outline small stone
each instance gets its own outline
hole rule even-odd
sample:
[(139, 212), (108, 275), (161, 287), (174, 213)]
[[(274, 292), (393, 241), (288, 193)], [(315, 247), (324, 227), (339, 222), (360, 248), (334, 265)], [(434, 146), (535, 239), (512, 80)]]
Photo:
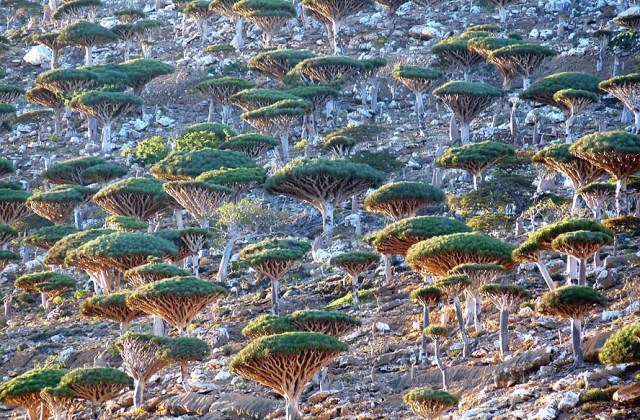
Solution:
[(316, 404), (320, 403), (324, 401), (331, 396), (337, 394), (341, 391), (333, 390), (329, 390), (327, 391), (320, 391), (316, 392), (308, 397), (309, 402)]
[(610, 384), (615, 385), (620, 383), (621, 381), (621, 379), (619, 377), (615, 376), (611, 376), (607, 377), (607, 382)]
[(534, 418), (538, 420), (554, 420), (557, 416), (557, 411), (552, 407), (545, 407), (541, 409), (533, 416), (535, 416)]
[(602, 270), (598, 275), (594, 284), (594, 288), (600, 290), (605, 290), (614, 287), (616, 284), (616, 277), (611, 270)]
[(174, 120), (166, 116), (162, 116), (164, 117), (159, 118), (157, 122), (161, 125), (161, 126), (166, 127), (172, 126), (175, 122)]
[(391, 330), (390, 326), (388, 324), (380, 322), (378, 322), (374, 325), (376, 326), (376, 330), (382, 332), (386, 332)]
[(580, 399), (580, 395), (576, 392), (571, 391), (565, 393), (558, 404), (558, 409), (561, 411), (567, 411), (575, 407), (578, 403)]
[(64, 335), (60, 334), (58, 334), (50, 337), (50, 341), (54, 342), (55, 343), (60, 342), (64, 337)]
[(609, 322), (615, 319), (620, 317), (620, 312), (617, 310), (614, 310), (610, 311), (603, 311), (602, 316), (602, 320), (605, 322)]
[(214, 378), (214, 381), (225, 381), (230, 379), (233, 375), (227, 371), (221, 370), (222, 371), (218, 372)]

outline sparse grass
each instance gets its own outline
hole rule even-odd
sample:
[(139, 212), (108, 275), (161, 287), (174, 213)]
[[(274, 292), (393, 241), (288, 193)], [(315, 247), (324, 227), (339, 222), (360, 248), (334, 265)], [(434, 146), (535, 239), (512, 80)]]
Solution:
[(613, 395), (619, 387), (611, 386), (613, 387), (602, 388), (598, 388), (586, 390), (580, 394), (580, 401), (584, 402), (611, 401)]
[[(353, 304), (353, 297), (351, 293), (350, 293), (345, 296), (341, 298), (337, 299), (325, 306), (325, 309), (331, 310), (332, 309), (337, 309), (345, 305), (349, 304)], [(374, 288), (375, 289), (360, 290), (358, 294), (359, 299), (361, 304), (369, 302), (375, 300), (375, 294), (378, 289)]]

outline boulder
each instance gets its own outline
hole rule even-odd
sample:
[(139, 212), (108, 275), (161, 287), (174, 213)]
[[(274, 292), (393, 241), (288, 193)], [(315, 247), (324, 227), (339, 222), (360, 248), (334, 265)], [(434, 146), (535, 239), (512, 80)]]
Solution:
[(217, 400), (216, 396), (207, 395), (203, 395), (192, 392), (170, 397), (159, 405), (158, 412), (163, 415), (181, 416), (189, 414), (202, 416), (208, 413), (211, 407)]
[(42, 45), (36, 45), (31, 48), (23, 58), (23, 61), (34, 66), (49, 65), (51, 58), (51, 51), (46, 47)]
[(621, 403), (630, 404), (636, 405), (640, 400), (640, 382), (637, 382), (630, 385), (624, 386), (620, 388), (615, 392), (613, 396), (613, 400)]

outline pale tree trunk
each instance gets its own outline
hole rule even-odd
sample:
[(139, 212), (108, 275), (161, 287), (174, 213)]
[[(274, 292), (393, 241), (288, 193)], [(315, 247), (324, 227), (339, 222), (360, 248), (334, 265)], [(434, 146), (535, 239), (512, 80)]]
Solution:
[(134, 381), (134, 389), (133, 396), (134, 408), (139, 408), (144, 402), (144, 395), (143, 397), (144, 392), (145, 384), (141, 381), (137, 379), (135, 380)]
[(234, 39), (238, 50), (242, 50), (244, 47), (244, 38), (243, 31), (244, 33), (243, 24), (243, 19), (240, 17), (234, 17), (235, 35)]
[(498, 9), (500, 21), (501, 28), (504, 29), (502, 30), (506, 29), (507, 19), (507, 10), (505, 7), (501, 6), (500, 5)]
[(334, 209), (333, 204), (328, 203), (324, 203), (322, 215), (323, 215), (323, 233), (329, 241), (332, 237), (334, 226)]
[(586, 284), (586, 279), (587, 269), (586, 271), (587, 265), (587, 260), (585, 259), (580, 259), (579, 262), (579, 278), (578, 285), (583, 286), (587, 285)]
[(333, 48), (334, 48), (334, 55), (337, 55), (336, 56), (341, 54), (341, 48), (339, 42), (339, 33), (340, 25), (338, 21), (334, 21), (331, 28), (332, 30), (331, 36)]
[(581, 320), (577, 318), (572, 318), (571, 321), (572, 347), (573, 348), (574, 362), (576, 366), (580, 366), (584, 365), (584, 361), (582, 349), (581, 344), (581, 331), (582, 327), (581, 324)]
[(570, 281), (569, 284), (577, 284), (578, 274), (578, 268), (577, 259), (569, 255), (567, 255), (567, 272)]
[(92, 45), (90, 46), (86, 46), (85, 49), (85, 65), (91, 65), (92, 63), (92, 59), (93, 47)]
[(53, 70), (57, 68), (58, 58), (59, 51), (56, 49), (50, 49), (51, 51), (51, 70)]
[(278, 301), (279, 295), (278, 291), (279, 287), (279, 281), (275, 280), (271, 280), (271, 295), (272, 307), (272, 311), (274, 315), (279, 315), (279, 306)]
[(56, 108), (53, 110), (54, 114), (54, 134), (59, 137), (63, 136), (62, 135), (62, 123), (63, 109)]
[(460, 300), (458, 296), (453, 298), (453, 302), (456, 314), (456, 317), (458, 321), (460, 332), (463, 344), (463, 357), (469, 357), (469, 349), (470, 351), (469, 339), (465, 329), (464, 320)]
[(124, 61), (128, 61), (130, 58), (130, 44), (131, 44), (129, 39), (127, 39), (125, 40), (124, 53)]
[(102, 132), (102, 152), (107, 154), (110, 144), (112, 127), (112, 123), (110, 120), (103, 123)]
[(474, 316), (474, 327), (476, 332), (479, 333), (482, 331), (481, 307), (482, 299), (480, 295), (476, 292), (474, 292), (475, 309)]
[(466, 322), (464, 326), (469, 327), (473, 326), (476, 318), (475, 312), (476, 310), (475, 295), (470, 291), (466, 291), (466, 299), (465, 304), (466, 314)]
[(155, 316), (152, 317), (153, 321), (153, 334), (159, 336), (166, 336), (165, 325), (164, 321), (161, 317)]
[(351, 283), (353, 302), (354, 306), (359, 306), (360, 303), (358, 295), (359, 289), (359, 277), (358, 275), (354, 275), (352, 276), (351, 277)]
[(440, 340), (436, 339), (434, 342), (434, 355), (436, 363), (442, 374), (443, 390), (446, 391), (448, 390), (448, 375), (447, 368), (442, 361), (440, 355)]
[(419, 123), (420, 122), (422, 121), (422, 117), (424, 113), (424, 102), (421, 91), (417, 91), (413, 93), (415, 94), (415, 111), (417, 115)]
[(362, 236), (362, 226), (360, 213), (358, 208), (358, 204), (357, 195), (353, 195), (352, 198), (352, 203), (351, 214), (356, 217), (355, 218), (355, 236), (358, 237)]
[(528, 90), (531, 84), (531, 79), (528, 77), (523, 77), (523, 90)]
[(640, 110), (634, 110), (636, 109), (633, 110), (634, 116), (634, 131), (635, 133), (639, 133), (640, 131)]
[(508, 324), (508, 320), (509, 314), (508, 308), (500, 308), (500, 330), (499, 335), (500, 351), (501, 357), (504, 358), (509, 351)]
[(217, 274), (217, 279), (220, 283), (226, 281), (228, 273), (228, 267), (232, 253), (233, 248), (238, 238), (235, 234), (229, 237), (229, 238), (225, 246), (222, 257)]
[(389, 285), (393, 283), (392, 264), (392, 255), (384, 255), (383, 260), (384, 258), (385, 270), (384, 268), (385, 276), (385, 284)]
[(427, 343), (427, 338), (424, 331), (429, 325), (429, 309), (427, 305), (423, 305), (422, 325), (421, 336), (421, 342), (420, 353), (419, 358), (423, 365), (427, 366), (428, 362)]
[(603, 71), (604, 55), (607, 43), (607, 39), (603, 37), (600, 41), (597, 63), (596, 64), (596, 68), (597, 72)]
[(286, 165), (290, 158), (289, 149), (289, 134), (288, 129), (283, 129), (280, 137), (281, 149), (281, 156), (282, 166)]
[(82, 215), (81, 204), (74, 209), (74, 222), (76, 229), (81, 230), (82, 230)]
[(616, 183), (616, 198), (615, 196), (616, 204), (616, 210), (617, 216), (628, 215), (628, 209), (626, 201), (626, 190), (627, 188), (626, 183), (626, 179), (619, 179)]
[(215, 104), (211, 99), (209, 102), (208, 114), (207, 118), (207, 122), (214, 122), (215, 120)]
[(550, 290), (555, 290), (555, 285), (545, 264), (540, 260), (539, 260), (535, 262), (543, 278), (549, 289)]
[(51, 301), (50, 301), (48, 296), (46, 292), (41, 292), (41, 304), (45, 312), (45, 313), (49, 312), (50, 306)]
[(286, 408), (285, 413), (285, 420), (297, 420), (301, 419), (301, 414), (299, 410), (298, 401), (298, 397), (291, 395), (285, 395)]
[(573, 143), (574, 139), (574, 136), (572, 128), (574, 127), (576, 117), (574, 113), (572, 112), (565, 122), (566, 143), (569, 144)]
[(472, 173), (473, 179), (473, 185), (474, 191), (477, 191), (480, 183), (482, 179), (482, 172)]
[(460, 136), (462, 145), (466, 145), (470, 143), (471, 136), (470, 131), (470, 124), (468, 123), (461, 123), (460, 128)]

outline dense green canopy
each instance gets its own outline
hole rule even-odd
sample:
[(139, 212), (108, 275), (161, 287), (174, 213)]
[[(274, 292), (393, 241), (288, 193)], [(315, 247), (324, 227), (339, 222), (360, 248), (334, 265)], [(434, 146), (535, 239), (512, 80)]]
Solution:
[(515, 155), (516, 149), (510, 144), (488, 141), (461, 146), (448, 148), (436, 161), (437, 165), (446, 168), (456, 168), (468, 170), (472, 173), (476, 173), (483, 170), (488, 167), (509, 156)]
[(545, 315), (551, 315), (566, 318), (578, 318), (596, 308), (607, 304), (607, 299), (593, 288), (586, 286), (567, 285), (545, 293), (537, 307), (538, 312)]
[(49, 249), (44, 261), (45, 264), (50, 265), (61, 265), (64, 263), (68, 253), (93, 240), (103, 235), (107, 235), (115, 232), (114, 230), (108, 229), (90, 229), (88, 230), (82, 231), (65, 235), (59, 240)]
[(127, 302), (134, 302), (139, 298), (144, 297), (146, 298), (164, 296), (180, 298), (183, 297), (197, 297), (217, 295), (222, 295), (227, 293), (226, 289), (220, 285), (194, 277), (186, 276), (188, 277), (173, 277), (158, 281), (138, 288), (127, 297)]
[(523, 99), (529, 100), (547, 105), (563, 108), (562, 104), (555, 101), (553, 96), (559, 91), (565, 89), (571, 89), (582, 90), (597, 93), (599, 89), (598, 87), (599, 81), (597, 77), (587, 73), (575, 72), (565, 72), (551, 75), (543, 78), (535, 82), (519, 96)]
[(253, 339), (265, 336), (279, 334), (289, 332), (298, 331), (297, 327), (291, 323), (291, 321), (288, 317), (269, 314), (265, 314), (253, 319), (242, 331), (242, 334), (246, 337)]
[(635, 364), (640, 362), (640, 323), (632, 323), (613, 333), (605, 342), (598, 355), (599, 359), (602, 363), (611, 364), (630, 363)]
[(21, 397), (31, 394), (39, 394), (42, 389), (50, 387), (56, 387), (66, 372), (58, 369), (36, 368), (19, 375), (6, 382), (0, 384), (0, 401), (9, 404), (14, 400), (18, 400)]
[(200, 150), (187, 152), (174, 152), (151, 168), (152, 174), (158, 178), (168, 181), (175, 181), (192, 179), (205, 172), (222, 168), (255, 167), (255, 161), (242, 153), (229, 150), (220, 150), (205, 148)]

